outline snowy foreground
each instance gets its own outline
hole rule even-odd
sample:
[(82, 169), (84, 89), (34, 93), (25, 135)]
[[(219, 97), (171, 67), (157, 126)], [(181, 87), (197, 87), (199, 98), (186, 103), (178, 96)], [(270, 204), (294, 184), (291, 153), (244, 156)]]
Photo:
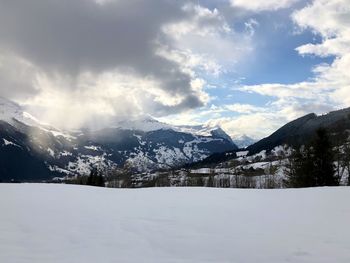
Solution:
[(197, 263), (215, 262), (236, 263), (245, 262), (275, 263), (285, 262), (346, 263), (350, 262), (350, 188), (324, 188), (289, 190), (251, 190), (196, 188), (159, 188), (132, 190), (128, 189), (110, 189), (63, 185), (27, 184), (14, 185), (0, 184), (0, 262), (9, 263), (34, 262), (56, 263), (122, 262), (147, 262), (151, 263), (176, 262)]

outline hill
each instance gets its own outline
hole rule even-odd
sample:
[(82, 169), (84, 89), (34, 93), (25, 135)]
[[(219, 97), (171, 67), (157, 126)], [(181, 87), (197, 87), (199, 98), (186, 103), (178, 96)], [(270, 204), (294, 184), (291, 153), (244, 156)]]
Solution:
[(248, 147), (249, 154), (254, 154), (264, 150), (270, 151), (277, 146), (285, 144), (292, 146), (300, 146), (309, 142), (314, 135), (316, 130), (322, 127), (327, 129), (332, 134), (333, 140), (342, 140), (342, 137), (346, 131), (350, 130), (350, 108), (335, 111), (319, 116), (313, 113), (295, 120), (285, 125), (269, 136)]

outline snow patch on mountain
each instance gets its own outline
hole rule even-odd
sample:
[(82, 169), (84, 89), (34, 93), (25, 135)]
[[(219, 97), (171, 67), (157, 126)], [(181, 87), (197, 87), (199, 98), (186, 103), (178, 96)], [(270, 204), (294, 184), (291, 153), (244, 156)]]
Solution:
[(213, 126), (206, 124), (202, 124), (204, 125), (182, 125), (174, 126), (174, 129), (181, 132), (198, 135), (199, 136), (211, 136), (213, 135), (213, 131), (219, 130), (221, 134), (222, 136), (223, 134), (226, 138), (227, 134), (224, 132), (225, 133), (221, 133), (222, 130), (221, 127), (217, 126)]
[(86, 175), (90, 174), (91, 170), (94, 168), (104, 169), (111, 168), (115, 166), (115, 164), (107, 158), (107, 154), (103, 153), (105, 154), (95, 156), (89, 155), (80, 155), (75, 161), (69, 162), (66, 169), (71, 172), (76, 173), (80, 175)]
[(138, 151), (130, 157), (127, 161), (128, 164), (135, 169), (140, 172), (149, 170), (153, 169), (157, 167), (157, 164), (149, 158), (148, 153), (146, 152)]
[(51, 157), (55, 158), (55, 154), (54, 150), (53, 150), (50, 148), (48, 148), (47, 151)]
[[(189, 142), (187, 142), (184, 144), (183, 151), (188, 158), (195, 162), (204, 159), (210, 155), (208, 152), (209, 151), (201, 150), (198, 147), (198, 143), (202, 142), (201, 141), (201, 140), (196, 139)], [(210, 139), (209, 137), (208, 139)]]
[(163, 146), (162, 146), (157, 149), (153, 150), (156, 154), (155, 159), (156, 157), (157, 162), (162, 166), (166, 166), (166, 168), (174, 167), (175, 166), (183, 163), (186, 162), (187, 158), (179, 148), (171, 148), (173, 149)]
[(15, 143), (12, 142), (5, 139), (3, 139), (4, 145), (5, 146), (9, 146), (9, 145), (18, 147), (22, 148), (20, 146)]
[(46, 130), (52, 134), (52, 135), (56, 137), (60, 137), (60, 136), (70, 141), (74, 140), (75, 138), (76, 140), (76, 136), (74, 136), (70, 134), (67, 132), (65, 132), (53, 129), (47, 129), (41, 128), (45, 130)]
[(72, 153), (67, 151), (63, 151), (59, 153), (58, 158), (62, 157), (63, 156), (71, 156), (74, 154)]
[(112, 127), (131, 130), (137, 130), (147, 132), (159, 130), (163, 129), (167, 130), (168, 129), (174, 129), (174, 127), (168, 124), (163, 123), (151, 117), (147, 116), (146, 117), (142, 117), (134, 118), (126, 120), (117, 121)]
[(72, 175), (72, 172), (65, 169), (63, 169), (57, 166), (53, 165), (49, 165), (49, 167), (50, 171), (55, 172), (56, 172), (66, 175)]
[(84, 146), (84, 148), (90, 150), (94, 151), (98, 151), (102, 150), (101, 147), (92, 145), (88, 146)]

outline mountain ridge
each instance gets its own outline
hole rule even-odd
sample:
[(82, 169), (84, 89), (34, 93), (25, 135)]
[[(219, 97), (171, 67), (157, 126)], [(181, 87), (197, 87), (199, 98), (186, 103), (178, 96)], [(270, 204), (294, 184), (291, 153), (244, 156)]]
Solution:
[[(36, 180), (47, 179), (54, 176), (59, 176), (83, 174), (88, 174), (92, 168), (97, 166), (102, 169), (112, 169), (116, 167), (122, 167), (126, 164), (130, 165), (136, 170), (140, 172), (159, 169), (166, 169), (201, 160), (214, 153), (232, 150), (238, 148), (227, 134), (221, 129), (217, 131), (213, 130), (206, 136), (184, 132), (171, 126), (149, 118), (144, 121), (136, 122), (134, 126), (130, 120), (123, 128), (122, 125), (96, 130), (84, 130), (72, 132), (63, 131), (42, 124), (30, 115), (25, 113), (19, 105), (5, 100), (1, 100), (0, 131), (0, 156), (3, 160), (0, 166), (0, 180), (28, 180), (32, 179)], [(34, 167), (29, 167), (31, 162), (38, 165)], [(28, 176), (23, 174), (27, 171), (31, 171)], [(25, 162), (24, 167), (20, 162)]]
[(259, 152), (263, 150), (271, 150), (275, 147), (280, 145), (287, 144), (291, 146), (300, 146), (306, 143), (312, 139), (317, 129), (321, 128), (325, 128), (331, 133), (335, 134), (346, 131), (348, 129), (350, 129), (350, 108), (347, 108), (339, 110), (330, 112), (326, 114), (320, 115), (316, 115), (315, 113), (311, 113), (301, 117), (286, 124), (273, 133), (269, 136), (263, 139), (248, 147), (247, 150), (249, 150), (249, 154), (254, 154)]

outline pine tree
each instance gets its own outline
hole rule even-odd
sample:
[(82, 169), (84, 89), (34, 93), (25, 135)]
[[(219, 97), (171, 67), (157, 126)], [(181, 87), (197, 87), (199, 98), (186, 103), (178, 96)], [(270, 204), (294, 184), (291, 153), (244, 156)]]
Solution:
[(104, 187), (105, 185), (105, 181), (103, 176), (97, 169), (93, 169), (90, 173), (90, 174), (87, 180), (87, 185), (94, 186)]
[(90, 173), (90, 174), (87, 179), (86, 185), (92, 186), (93, 185), (94, 171), (93, 169)]
[(292, 152), (291, 156), (290, 156), (288, 165), (286, 167), (287, 179), (286, 183), (287, 187), (290, 187), (295, 188), (300, 187), (300, 177), (299, 179), (300, 173), (299, 175), (300, 165), (303, 158), (302, 153), (300, 147)]
[(308, 146), (303, 149), (299, 149), (294, 152), (291, 158), (289, 171), (287, 185), (290, 187), (303, 187), (326, 186), (334, 186), (339, 185), (339, 178), (335, 175), (334, 156), (333, 149), (327, 131), (322, 128), (317, 130), (315, 138)]
[(288, 175), (288, 179), (287, 186), (297, 188), (304, 187), (312, 187), (316, 185), (313, 171), (314, 169), (314, 165), (312, 155), (312, 148), (308, 147), (302, 147), (293, 152), (290, 162), (290, 166)]
[(346, 143), (344, 147), (344, 154), (342, 160), (343, 165), (347, 171), (348, 173), (348, 178), (347, 185), (350, 186), (350, 144), (348, 143)]
[(313, 171), (313, 175), (315, 179), (316, 186), (334, 186), (339, 185), (339, 181), (335, 173), (334, 158), (334, 154), (328, 133), (324, 128), (319, 128), (316, 133), (316, 137), (312, 144), (313, 154), (312, 158), (314, 163)]
[(211, 173), (208, 178), (207, 185), (207, 187), (214, 187), (214, 177)]

